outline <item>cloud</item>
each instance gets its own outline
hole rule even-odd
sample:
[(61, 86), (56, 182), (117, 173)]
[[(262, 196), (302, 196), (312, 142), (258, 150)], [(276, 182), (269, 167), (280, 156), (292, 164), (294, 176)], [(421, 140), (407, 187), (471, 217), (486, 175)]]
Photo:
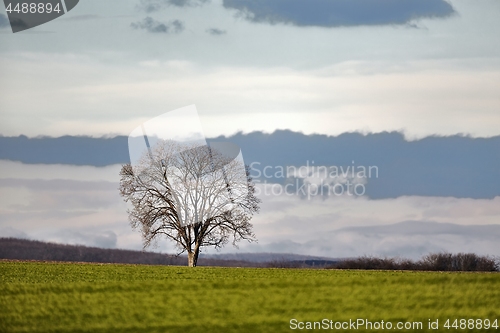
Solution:
[(397, 199), (371, 200), (364, 198), (335, 197), (324, 200), (301, 200), (295, 197), (270, 196), (262, 198), (261, 213), (252, 220), (255, 233), (259, 239), (259, 244), (241, 245), (241, 252), (288, 252), (318, 256), (339, 257), (347, 257), (364, 255), (397, 256), (416, 258), (428, 253), (444, 251), (455, 252), (473, 252), (481, 254), (500, 255), (500, 250), (497, 245), (500, 234), (500, 226), (498, 222), (500, 197), (490, 200), (464, 199), (425, 197), (402, 197)]
[(27, 234), (24, 232), (14, 228), (10, 227), (0, 228), (0, 237), (7, 238), (16, 238), (27, 239), (29, 238)]
[(138, 6), (139, 9), (148, 12), (148, 13), (160, 11), (166, 7), (172, 6), (179, 7), (193, 7), (200, 6), (206, 3), (210, 2), (210, 0), (142, 0)]
[(1, 13), (0, 14), (0, 28), (4, 28), (9, 27), (10, 24), (8, 19), (7, 16)]
[[(493, 198), (500, 195), (500, 159), (492, 153), (500, 144), (500, 136), (488, 138), (474, 138), (458, 135), (446, 137), (431, 136), (420, 140), (407, 141), (401, 132), (386, 132), (374, 134), (346, 133), (336, 136), (312, 135), (280, 130), (268, 135), (262, 132), (240, 133), (226, 137), (216, 137), (213, 141), (230, 141), (241, 147), (245, 161), (251, 168), (252, 175), (261, 182), (280, 183), (286, 186), (286, 193), (313, 194), (329, 195), (355, 192), (373, 199), (395, 198), (408, 195), (434, 197)], [(87, 165), (102, 166), (129, 162), (127, 137), (99, 138), (66, 136), (58, 138), (31, 138), (21, 137), (0, 137), (0, 160), (17, 160), (26, 163)], [(39, 169), (6, 161), (1, 161), (0, 165), (3, 169), (3, 178), (17, 178), (21, 171), (41, 177)], [(117, 182), (118, 166), (101, 169), (104, 178)], [(65, 174), (87, 174), (98, 169), (81, 167), (66, 169)], [(45, 172), (62, 169), (54, 166), (41, 169)], [(299, 178), (292, 178), (287, 172), (297, 170)], [(310, 176), (300, 175), (307, 169)], [(317, 185), (328, 185), (319, 190)], [(64, 174), (59, 172), (59, 178)]]
[[(317, 198), (302, 200), (296, 196), (262, 196), (261, 212), (252, 219), (255, 233), (259, 240), (259, 244), (240, 243), (242, 252), (286, 252), (333, 257), (345, 257), (363, 255), (398, 256), (417, 258), (426, 253), (440, 251), (460, 252), (465, 251), (483, 254), (500, 255), (498, 247), (500, 206), (500, 196), (490, 200), (480, 199), (459, 199), (447, 197), (402, 197), (395, 199), (370, 200), (364, 197), (332, 197), (324, 200)], [(129, 226), (127, 212), (128, 206), (119, 195), (117, 182), (119, 166), (108, 168), (43, 165), (22, 165), (0, 161), (0, 169), (5, 172), (0, 175), (0, 236), (11, 236), (93, 246), (114, 247), (141, 249), (140, 233)], [(161, 251), (173, 252), (172, 244), (162, 240), (158, 243)], [(235, 252), (234, 247), (228, 246), (223, 252)], [(12, 167), (17, 167), (19, 173), (12, 173)]]
[[(498, 61), (476, 52), (476, 46), (471, 40), (471, 59), (449, 59), (446, 54), (436, 53), (435, 45), (428, 50), (431, 56), (444, 56), (441, 60), (412, 61), (423, 51), (415, 47), (414, 40), (438, 40), (437, 33), (413, 35), (410, 29), (384, 29), (384, 37), (377, 40), (377, 29), (363, 28), (363, 38), (356, 39), (357, 29), (321, 29), (319, 38), (314, 37), (316, 29), (300, 29), (300, 36), (310, 42), (294, 45), (285, 30), (262, 26), (265, 45), (275, 45), (276, 40), (283, 41), (283, 48), (262, 48), (262, 56), (250, 57), (260, 46), (247, 47), (242, 38), (237, 38), (241, 46), (231, 48), (232, 43), (221, 43), (208, 58), (218, 63), (223, 57), (227, 63), (218, 65), (188, 61), (191, 57), (213, 48), (214, 37), (203, 32), (210, 27), (228, 28), (228, 34), (217, 41), (222, 41), (236, 33), (229, 22), (193, 23), (188, 26), (186, 17), (186, 28), (201, 31), (206, 38), (202, 44), (189, 42), (196, 35), (185, 33), (168, 37), (169, 42), (192, 46), (196, 51), (186, 54), (187, 46), (161, 48), (162, 43), (148, 45), (151, 54), (136, 57), (133, 61), (152, 61), (163, 65), (157, 67), (123, 66), (118, 61), (111, 66), (82, 53), (54, 54), (35, 51), (0, 55), (0, 62), (6, 74), (0, 82), (2, 93), (2, 106), (9, 121), (0, 122), (0, 132), (4, 135), (101, 135), (113, 133), (128, 134), (136, 125), (163, 112), (196, 102), (201, 107), (205, 136), (228, 135), (240, 130), (247, 133), (254, 130), (271, 132), (280, 127), (308, 133), (338, 134), (351, 131), (378, 132), (389, 130), (404, 130), (406, 136), (421, 137), (432, 134), (447, 135), (469, 133), (474, 137), (498, 135), (500, 126), (498, 90), (500, 79)], [(409, 59), (404, 62), (384, 60), (344, 62), (320, 69), (294, 69), (289, 67), (292, 56), (298, 61), (303, 49), (318, 50), (302, 58), (315, 57), (303, 65), (316, 67), (315, 60), (331, 55), (333, 64), (338, 54), (332, 45), (336, 45), (339, 52), (351, 50), (356, 58), (367, 50), (374, 57), (398, 54)], [(279, 55), (282, 59), (281, 67), (265, 67), (253, 57), (276, 61)], [(130, 35), (138, 44), (150, 39), (135, 31)], [(399, 39), (391, 46), (366, 47), (366, 40), (373, 41), (373, 45), (386, 44), (393, 38)], [(165, 59), (192, 63), (187, 67), (170, 66)], [(255, 64), (250, 67), (233, 66), (244, 58)], [(435, 22), (430, 26), (450, 24), (450, 31), (459, 19), (448, 22)], [(123, 18), (126, 30), (131, 30), (129, 24), (140, 19)], [(452, 48), (456, 40), (450, 37), (441, 41)], [(331, 34), (338, 35), (333, 43), (323, 42)], [(343, 43), (348, 40), (360, 47), (359, 51)], [(44, 78), (56, 72), (57, 76), (48, 81)], [(487, 35), (480, 38), (494, 40)], [(418, 43), (423, 50), (426, 44)], [(389, 37), (392, 30), (396, 37)], [(108, 109), (104, 116), (101, 109)], [(250, 23), (245, 29), (253, 29)], [(470, 43), (462, 38), (463, 44)]]
[(87, 181), (100, 181), (113, 182), (117, 183), (119, 180), (119, 173), (122, 164), (127, 163), (126, 160), (120, 164), (116, 164), (103, 167), (66, 165), (60, 164), (25, 164), (18, 162), (7, 161), (0, 159), (0, 170), (2, 170), (0, 177), (0, 185), (3, 179), (14, 178), (23, 179), (51, 180), (56, 178), (60, 180)]
[(219, 36), (219, 35), (223, 35), (227, 33), (226, 30), (223, 30), (215, 28), (209, 28), (211, 29), (207, 29), (206, 32), (212, 35)]
[(297, 253), (308, 255), (338, 258), (362, 256), (395, 257), (418, 259), (427, 254), (431, 253), (446, 252), (457, 253), (462, 252), (498, 256), (500, 252), (497, 243), (500, 236), (500, 225), (484, 225), (464, 226), (448, 223), (423, 222), (415, 221), (408, 221), (389, 225), (383, 225), (360, 227), (351, 227), (317, 233), (319, 237), (302, 241), (298, 239), (285, 239), (243, 248), (242, 251)]
[[(0, 196), (4, 199), (0, 203), (0, 236), (24, 237), (48, 241), (112, 248), (118, 246), (128, 248), (141, 248), (139, 233), (133, 231), (129, 225), (126, 212), (127, 206), (119, 195), (117, 183), (102, 181), (82, 181), (54, 179), (0, 179)], [(44, 166), (39, 165), (38, 169), (43, 172)], [(93, 168), (99, 172), (100, 168)]]
[(291, 24), (298, 26), (314, 26), (327, 27), (375, 25), (406, 24), (416, 19), (438, 17), (447, 17), (454, 13), (453, 7), (447, 2), (443, 0), (409, 0), (405, 1), (383, 0), (376, 1), (370, 0), (224, 0), (223, 4), (225, 8), (238, 10), (240, 14), (248, 20), (254, 22), (274, 24), (280, 23)]
[(0, 193), (8, 195), (9, 191), (13, 197), (17, 193), (11, 189), (29, 191), (29, 195), (21, 192), (22, 199), (7, 206), (9, 210), (40, 213), (45, 212), (68, 212), (80, 214), (85, 213), (90, 213), (96, 210), (109, 208), (115, 206), (119, 202), (118, 187), (117, 183), (102, 181), (85, 181), (63, 180), (55, 179), (49, 180), (27, 179), (0, 179)]
[(103, 248), (116, 248), (117, 242), (117, 235), (112, 231), (106, 230), (108, 231), (99, 232), (68, 230), (63, 230), (54, 234), (49, 240), (59, 243), (80, 245), (93, 246)]
[(185, 29), (183, 21), (175, 20), (171, 21), (168, 23), (163, 23), (154, 19), (150, 17), (146, 17), (140, 22), (131, 23), (131, 27), (135, 29), (142, 29), (146, 30), (151, 33), (180, 33)]

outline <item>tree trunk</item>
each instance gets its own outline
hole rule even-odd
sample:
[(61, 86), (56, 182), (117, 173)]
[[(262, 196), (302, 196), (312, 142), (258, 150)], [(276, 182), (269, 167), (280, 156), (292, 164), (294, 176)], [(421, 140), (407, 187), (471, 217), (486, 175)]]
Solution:
[(197, 266), (197, 262), (199, 254), (199, 248), (198, 248), (191, 252), (188, 252), (188, 267), (195, 267)]

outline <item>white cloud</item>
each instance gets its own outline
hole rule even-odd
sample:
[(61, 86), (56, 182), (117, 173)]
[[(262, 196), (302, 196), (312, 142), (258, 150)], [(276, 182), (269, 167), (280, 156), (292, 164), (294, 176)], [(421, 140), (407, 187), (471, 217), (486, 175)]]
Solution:
[[(309, 255), (339, 258), (363, 256), (390, 257), (417, 259), (430, 253), (446, 252), (457, 253), (473, 253), (490, 256), (500, 256), (500, 252), (497, 245), (497, 239), (493, 239), (487, 235), (486, 229), (481, 236), (470, 236), (466, 234), (437, 234), (431, 235), (391, 234), (363, 233), (361, 228), (359, 232), (351, 231), (341, 231), (331, 232), (323, 236), (318, 235), (316, 239), (304, 242), (287, 240), (278, 241), (242, 248), (242, 251), (297, 253)], [(420, 228), (427, 228), (423, 223)], [(498, 224), (496, 230), (500, 230)]]
[[(193, 103), (197, 104), (206, 135), (231, 134), (239, 130), (247, 132), (254, 130), (272, 131), (277, 128), (313, 133), (339, 134), (348, 131), (363, 130), (377, 132), (388, 130), (404, 130), (410, 138), (436, 134), (449, 135), (464, 132), (473, 136), (491, 136), (499, 134), (500, 118), (497, 111), (500, 107), (497, 91), (500, 84), (500, 70), (493, 65), (472, 69), (463, 68), (471, 61), (460, 62), (451, 65), (445, 61), (425, 61), (404, 63), (405, 69), (390, 66), (386, 63), (350, 62), (310, 71), (296, 70), (284, 67), (269, 69), (222, 67), (206, 69), (199, 65), (184, 61), (165, 62), (150, 60), (124, 69), (113, 66), (103, 66), (88, 59), (70, 56), (54, 59), (43, 55), (35, 60), (30, 56), (6, 57), (1, 60), (11, 68), (26, 68), (26, 73), (19, 75), (12, 74), (12, 81), (0, 81), (0, 88), (4, 94), (2, 105), (5, 110), (0, 132), (6, 135), (26, 134), (31, 135), (43, 134), (55, 136), (69, 133), (99, 135), (114, 133), (127, 134), (140, 122), (168, 111)], [(47, 83), (48, 70), (58, 73)], [(86, 75), (86, 80), (71, 78)]]
[(50, 164), (46, 165), (32, 164), (22, 164), (24, 163), (5, 160), (0, 160), (0, 179), (28, 179), (49, 180), (58, 179), (63, 180), (86, 181), (94, 181), (119, 182), (119, 170), (121, 169), (121, 165), (112, 165), (103, 167), (83, 166), (66, 165)]
[[(497, 227), (500, 214), (500, 196), (491, 200), (463, 199), (439, 197), (401, 197), (396, 199), (370, 200), (364, 197), (332, 197), (325, 200), (318, 198), (306, 200), (293, 196), (262, 196), (261, 212), (252, 220), (259, 243), (253, 244), (241, 243), (241, 251), (259, 252), (272, 251), (338, 257), (364, 254), (419, 257), (422, 253), (444, 250), (457, 252), (464, 251), (498, 255), (497, 241), (485, 226)], [(49, 241), (80, 243), (95, 246), (101, 244), (122, 248), (141, 249), (140, 233), (129, 226), (126, 205), (119, 195), (116, 182), (100, 181), (110, 176), (107, 168), (63, 166), (28, 165), (18, 168), (27, 172), (27, 179), (21, 179), (22, 174), (17, 173), (17, 178), (0, 178), (0, 195), (5, 199), (0, 204), (0, 236), (14, 235)], [(418, 223), (434, 221), (443, 227), (445, 223), (456, 225), (451, 229), (437, 228), (435, 234), (426, 233), (426, 225)], [(390, 229), (381, 228), (403, 221), (416, 221), (413, 227), (408, 226)], [(175, 247), (165, 241), (160, 241), (158, 250), (173, 252)], [(41, 175), (45, 180), (33, 179), (33, 173)], [(235, 252), (234, 248), (227, 246), (223, 252)], [(76, 180), (80, 177), (83, 181), (69, 180), (71, 174)]]

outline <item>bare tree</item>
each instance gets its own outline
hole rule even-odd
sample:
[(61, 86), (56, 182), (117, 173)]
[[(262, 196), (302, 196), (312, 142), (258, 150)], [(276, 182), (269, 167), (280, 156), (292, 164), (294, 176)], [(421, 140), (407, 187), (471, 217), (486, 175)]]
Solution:
[(259, 200), (255, 195), (255, 188), (250, 177), (248, 168), (240, 161), (217, 149), (206, 146), (190, 146), (172, 141), (160, 141), (144, 155), (136, 165), (125, 164), (120, 171), (120, 192), (124, 200), (132, 204), (132, 209), (128, 211), (132, 227), (141, 230), (145, 248), (157, 241), (159, 237), (164, 237), (174, 242), (179, 250), (179, 254), (186, 252), (188, 256), (188, 266), (196, 266), (201, 247), (209, 246), (221, 248), (231, 240), (234, 246), (241, 240), (256, 241), (250, 221), (253, 214), (259, 211)]

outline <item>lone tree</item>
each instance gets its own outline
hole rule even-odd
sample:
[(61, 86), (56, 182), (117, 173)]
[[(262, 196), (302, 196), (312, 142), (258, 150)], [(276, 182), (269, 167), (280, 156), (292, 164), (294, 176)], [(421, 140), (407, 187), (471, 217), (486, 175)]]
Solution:
[(181, 253), (187, 252), (189, 267), (196, 266), (201, 247), (212, 246), (220, 249), (232, 239), (234, 247), (239, 240), (256, 241), (250, 221), (253, 214), (259, 211), (259, 200), (255, 195), (255, 188), (250, 177), (248, 167), (224, 151), (208, 146), (190, 146), (167, 140), (160, 140), (155, 146), (142, 156), (138, 163), (133, 165), (129, 164), (123, 165), (120, 174), (120, 193), (124, 200), (131, 203), (132, 209), (128, 211), (130, 222), (133, 228), (141, 230), (145, 248), (157, 242), (158, 238), (164, 237), (174, 242)]

